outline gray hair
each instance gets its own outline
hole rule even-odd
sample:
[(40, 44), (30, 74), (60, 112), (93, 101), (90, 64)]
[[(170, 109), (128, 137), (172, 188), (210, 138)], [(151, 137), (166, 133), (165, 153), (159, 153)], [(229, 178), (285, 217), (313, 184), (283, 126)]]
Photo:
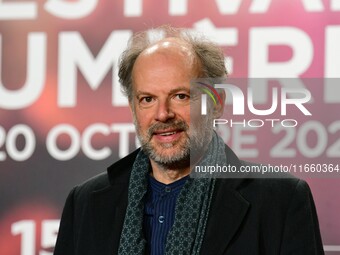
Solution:
[[(226, 77), (227, 73), (224, 61), (224, 55), (222, 49), (216, 44), (208, 40), (201, 36), (199, 37), (191, 35), (184, 29), (178, 28), (174, 28), (170, 26), (162, 26), (156, 29), (165, 33), (165, 38), (172, 37), (179, 38), (188, 43), (197, 57), (197, 59), (200, 63), (201, 69), (201, 77), (192, 77), (195, 78), (209, 78)], [(135, 34), (129, 41), (127, 49), (123, 53), (120, 59), (119, 66), (119, 80), (121, 84), (123, 93), (127, 96), (130, 103), (132, 99), (132, 88), (133, 82), (132, 77), (132, 73), (135, 62), (139, 55), (146, 49), (156, 43), (150, 41), (147, 30)]]

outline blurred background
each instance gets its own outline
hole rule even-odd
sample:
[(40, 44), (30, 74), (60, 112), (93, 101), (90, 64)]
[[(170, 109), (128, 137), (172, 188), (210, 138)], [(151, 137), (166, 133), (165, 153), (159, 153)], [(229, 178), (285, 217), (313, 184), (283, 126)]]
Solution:
[[(242, 159), (277, 164), (340, 164), (340, 93), (336, 78), (340, 78), (340, 0), (330, 0), (140, 0), (5, 0), (0, 2), (0, 255), (52, 255), (58, 229), (61, 212), (67, 195), (72, 187), (104, 171), (112, 163), (135, 149), (138, 145), (127, 102), (120, 92), (117, 74), (117, 64), (130, 36), (135, 32), (150, 29), (150, 38), (162, 36), (162, 30), (152, 29), (167, 24), (201, 33), (221, 46), (225, 52), (227, 65), (231, 78), (255, 78), (280, 77), (313, 79), (306, 87), (312, 92), (313, 102), (309, 107), (313, 117), (301, 119), (298, 126), (291, 131), (279, 130), (244, 130), (229, 128), (220, 131), (226, 141)], [(329, 255), (340, 254), (340, 178), (315, 178), (311, 175), (306, 178), (314, 195), (325, 249)], [(269, 95), (264, 97), (263, 105), (270, 103), (270, 87), (265, 86), (260, 91)]]

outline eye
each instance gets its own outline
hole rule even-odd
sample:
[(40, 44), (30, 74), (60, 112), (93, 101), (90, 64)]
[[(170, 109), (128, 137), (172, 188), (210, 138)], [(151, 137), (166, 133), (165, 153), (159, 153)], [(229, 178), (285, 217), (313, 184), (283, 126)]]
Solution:
[(188, 95), (184, 94), (177, 94), (175, 95), (176, 99), (182, 100), (186, 100), (190, 98)]
[(144, 96), (146, 97), (141, 97), (139, 101), (141, 104), (149, 104), (153, 102), (154, 101), (153, 97), (149, 96)]

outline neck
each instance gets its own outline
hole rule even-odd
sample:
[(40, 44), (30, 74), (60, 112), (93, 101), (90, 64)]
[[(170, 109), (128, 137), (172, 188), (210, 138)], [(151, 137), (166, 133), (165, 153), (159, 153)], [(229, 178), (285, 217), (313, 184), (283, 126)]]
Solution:
[(174, 182), (190, 174), (190, 166), (182, 168), (176, 168), (166, 167), (158, 164), (152, 160), (150, 160), (151, 162), (152, 170), (152, 174), (155, 179), (160, 182), (165, 184), (169, 184)]

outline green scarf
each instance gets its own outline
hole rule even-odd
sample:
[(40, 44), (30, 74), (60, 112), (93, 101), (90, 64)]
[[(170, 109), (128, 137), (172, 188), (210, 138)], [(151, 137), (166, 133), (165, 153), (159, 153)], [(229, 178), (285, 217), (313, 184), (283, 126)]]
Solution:
[[(198, 255), (200, 251), (204, 235), (209, 213), (210, 206), (214, 189), (215, 179), (205, 178), (189, 178), (183, 187), (177, 199), (175, 210), (175, 221), (167, 237), (165, 248), (165, 255)], [(120, 240), (119, 250), (118, 255), (144, 255), (146, 248), (146, 241), (143, 234), (144, 198), (147, 191), (148, 179), (149, 159), (141, 150), (137, 156), (132, 169), (129, 186), (128, 197), (128, 204)], [(199, 165), (216, 165), (216, 163), (222, 164), (226, 164), (225, 145), (222, 139), (215, 133), (207, 151)]]

